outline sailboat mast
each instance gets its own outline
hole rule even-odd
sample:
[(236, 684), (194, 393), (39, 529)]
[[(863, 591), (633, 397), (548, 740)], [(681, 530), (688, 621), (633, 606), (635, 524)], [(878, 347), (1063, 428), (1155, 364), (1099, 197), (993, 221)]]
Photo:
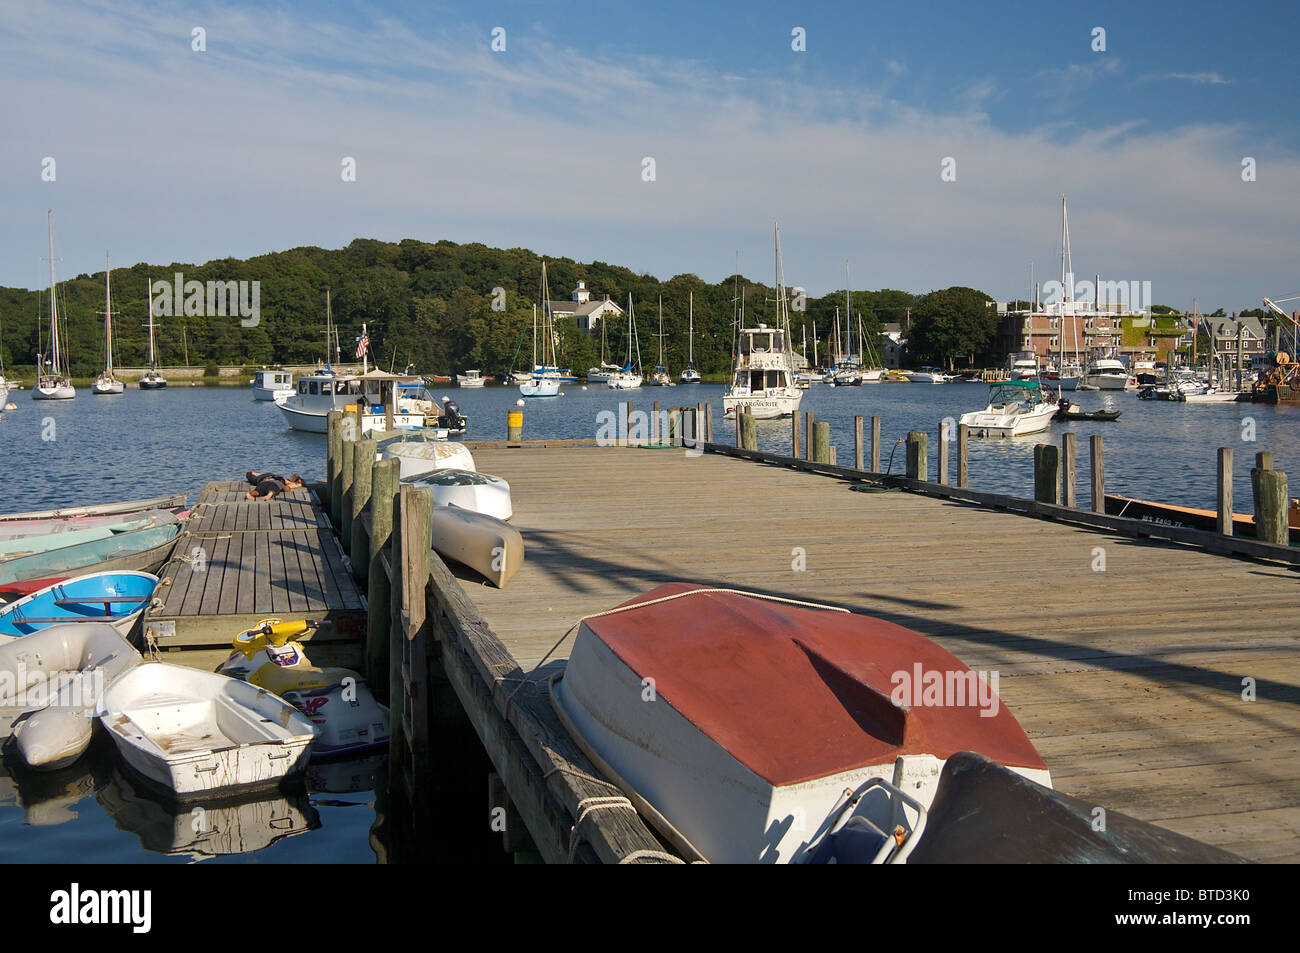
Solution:
[(688, 306), (689, 314), (688, 320), (689, 324), (688, 337), (688, 346), (689, 350), (688, 365), (693, 368), (693, 290), (689, 294), (689, 302)]
[(49, 258), (50, 284), (51, 332), (50, 340), (51, 348), (51, 375), (58, 378), (60, 369), (59, 344), (58, 334), (54, 268), (52, 229), (52, 210), (48, 210), (47, 215)]
[(106, 346), (106, 372), (111, 378), (113, 371), (112, 343), (111, 326), (111, 269), (109, 255), (106, 251), (106, 299), (105, 322)]

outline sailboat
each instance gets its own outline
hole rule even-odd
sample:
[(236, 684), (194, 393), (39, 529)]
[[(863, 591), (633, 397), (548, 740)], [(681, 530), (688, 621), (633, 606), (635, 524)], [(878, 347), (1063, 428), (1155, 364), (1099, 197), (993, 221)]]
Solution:
[(702, 380), (700, 373), (695, 369), (693, 361), (693, 290), (689, 296), (689, 313), (688, 346), (689, 350), (687, 367), (681, 372), (680, 381), (684, 384), (698, 383)]
[(113, 371), (111, 291), (110, 280), (111, 271), (108, 254), (106, 252), (106, 275), (105, 279), (106, 291), (105, 325), (106, 345), (106, 358), (105, 367), (92, 386), (92, 393), (96, 395), (110, 395), (121, 394), (125, 391), (123, 382), (115, 378)]
[(733, 416), (739, 411), (746, 412), (758, 419), (768, 419), (791, 415), (798, 410), (803, 394), (795, 385), (786, 295), (781, 262), (778, 224), (774, 227), (775, 249), (775, 274), (777, 289), (777, 325), (774, 329), (760, 322), (756, 328), (745, 328), (741, 317), (739, 332), (739, 342), (732, 380), (723, 396), (724, 414)]
[[(628, 304), (627, 364), (607, 377), (607, 388), (624, 390), (640, 388), (643, 381), (639, 349), (639, 340), (636, 334), (633, 301), (629, 292)], [(636, 354), (635, 365), (633, 361), (633, 351), (635, 345)]]
[(161, 389), (167, 386), (166, 380), (156, 367), (156, 357), (153, 319), (154, 315), (151, 278), (148, 285), (149, 339), (149, 370), (138, 382), (139, 389)]
[(619, 365), (607, 363), (606, 319), (602, 316), (601, 321), (602, 349), (600, 366), (589, 368), (586, 376), (589, 384), (603, 384), (608, 382), (609, 373), (619, 370)]
[[(0, 389), (4, 390), (7, 397), (8, 392), (20, 389), (21, 385), (16, 381), (6, 380), (3, 359), (3, 345), (2, 336), (0, 336)], [(0, 410), (2, 410), (4, 401), (0, 399)]]
[(654, 372), (646, 382), (647, 386), (659, 386), (670, 387), (675, 385), (663, 363), (663, 341), (662, 298), (660, 294), (658, 303), (659, 325), (659, 358), (657, 366)]
[[(1059, 327), (1061, 344), (1058, 350), (1058, 371), (1040, 375), (1041, 380), (1062, 390), (1076, 389), (1084, 376), (1084, 370), (1079, 359), (1076, 331), (1077, 307), (1073, 299), (1073, 273), (1069, 239), (1066, 198), (1062, 195), (1062, 225), (1061, 280), (1063, 292), (1062, 310)], [(1065, 344), (1066, 336), (1065, 320), (1069, 317), (1069, 339), (1071, 346), (1071, 357), (1067, 360)], [(1087, 383), (1095, 385), (1095, 380)]]
[[(559, 380), (556, 374), (555, 351), (553, 324), (549, 319), (550, 313), (549, 291), (547, 283), (545, 261), (542, 260), (541, 289), (543, 305), (542, 327), (543, 335), (541, 355), (542, 359), (541, 365), (537, 364), (537, 317), (535, 305), (533, 310), (534, 370), (528, 380), (520, 384), (520, 394), (524, 397), (546, 398), (559, 396)], [(547, 363), (547, 349), (549, 343), (552, 363)]]
[[(66, 345), (60, 347), (59, 325), (57, 312), (52, 230), (52, 211), (48, 211), (51, 325), (49, 355), (38, 355), (38, 372), (37, 383), (32, 393), (33, 399), (48, 400), (75, 398), (75, 389), (67, 378)], [(50, 370), (45, 371), (46, 364)]]

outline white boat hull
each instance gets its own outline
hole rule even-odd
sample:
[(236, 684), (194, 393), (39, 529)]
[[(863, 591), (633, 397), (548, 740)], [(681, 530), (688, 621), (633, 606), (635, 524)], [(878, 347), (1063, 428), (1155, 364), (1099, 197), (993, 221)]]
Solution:
[(407, 480), (406, 482), (431, 488), (435, 506), (452, 506), (489, 516), (504, 521), (510, 520), (513, 515), (509, 483), (502, 478), (461, 469), (443, 469), (434, 470)]
[(32, 392), (32, 398), (36, 400), (59, 400), (75, 398), (76, 394), (75, 388), (71, 385), (62, 385), (58, 386), (36, 386)]
[(555, 397), (559, 395), (559, 381), (554, 379), (538, 379), (534, 378), (525, 383), (520, 384), (519, 388), (521, 396), (534, 398)]
[(476, 467), (471, 452), (461, 443), (442, 441), (408, 441), (394, 440), (383, 445), (378, 450), (380, 459), (398, 459), (400, 479), (410, 479), (437, 469), (457, 469), (474, 471)]
[(96, 395), (116, 395), (123, 394), (125, 388), (123, 382), (116, 380), (105, 382), (98, 379), (91, 387), (92, 393)]
[(959, 420), (959, 424), (968, 426), (973, 436), (1002, 437), (1017, 437), (1041, 432), (1046, 429), (1058, 409), (1056, 405), (1047, 404), (1039, 406), (1030, 411), (1022, 413), (1004, 413), (987, 410), (963, 414)]
[(791, 393), (771, 396), (737, 396), (727, 395), (723, 397), (724, 415), (734, 415), (737, 409), (750, 414), (756, 419), (774, 419), (792, 415), (798, 410), (802, 397), (802, 393), (794, 389)]
[(295, 393), (294, 388), (275, 389), (251, 385), (251, 390), (255, 400), (264, 401), (278, 401), (286, 399)]
[(1109, 375), (1087, 375), (1081, 379), (1079, 383), (1088, 385), (1088, 389), (1093, 389), (1107, 391), (1122, 391), (1128, 389), (1128, 378)]
[(521, 566), (524, 559), (524, 541), (518, 530), (499, 519), (455, 507), (435, 507), (433, 511), (433, 548), (440, 554), (470, 567), (482, 575), (499, 588), (503, 587)]
[(142, 777), (183, 799), (213, 794), (278, 786), (285, 778), (300, 773), (306, 766), (315, 734), (311, 722), (288, 703), (272, 693), (226, 676), (148, 661), (129, 671), (111, 684), (102, 696), (105, 712), (100, 717), (126, 763)]

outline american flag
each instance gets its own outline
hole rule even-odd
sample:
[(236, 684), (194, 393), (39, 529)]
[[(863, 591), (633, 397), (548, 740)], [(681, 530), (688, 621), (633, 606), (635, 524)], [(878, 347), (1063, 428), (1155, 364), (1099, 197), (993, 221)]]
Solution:
[(363, 323), (363, 333), (357, 340), (356, 359), (362, 358), (369, 345), (369, 341), (366, 327)]

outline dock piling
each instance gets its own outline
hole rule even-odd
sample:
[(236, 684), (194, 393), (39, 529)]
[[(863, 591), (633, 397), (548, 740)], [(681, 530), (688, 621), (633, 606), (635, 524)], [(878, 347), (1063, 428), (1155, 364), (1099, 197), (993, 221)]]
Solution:
[(952, 437), (950, 430), (951, 424), (949, 420), (943, 420), (939, 427), (937, 452), (938, 456), (938, 469), (937, 482), (944, 485), (949, 484), (949, 444)]
[(346, 553), (351, 550), (352, 510), (352, 485), (354, 476), (356, 437), (348, 433), (345, 418), (341, 462), (341, 495), (338, 527), (340, 538)]
[(746, 411), (738, 414), (738, 433), (741, 438), (741, 448), (747, 450), (754, 451), (758, 450), (757, 441), (756, 420), (752, 414)]
[(1233, 535), (1233, 488), (1232, 484), (1233, 452), (1231, 448), (1223, 447), (1218, 449), (1217, 472), (1217, 505), (1218, 509), (1217, 528), (1219, 533), (1229, 536)]
[[(391, 624), (390, 583), (383, 561), (393, 531), (394, 501), (399, 485), (400, 461), (391, 459), (374, 462), (372, 468), (370, 505), (371, 531), (368, 544), (369, 558), (367, 594), (367, 631), (365, 653), (367, 675), (372, 685), (382, 692), (389, 692), (389, 636)], [(396, 561), (389, 555), (390, 565)]]
[(909, 479), (925, 482), (929, 482), (928, 466), (928, 434), (923, 431), (909, 431), (906, 440), (906, 474)]
[(957, 430), (958, 479), (957, 486), (963, 489), (967, 488), (969, 483), (968, 465), (969, 425), (959, 424)]
[(351, 509), (352, 513), (350, 534), (351, 546), (349, 551), (354, 577), (359, 581), (368, 581), (369, 565), (369, 543), (362, 522), (362, 514), (368, 506), (372, 493), (372, 475), (376, 454), (377, 442), (371, 439), (357, 441), (354, 449)]
[(804, 424), (804, 449), (805, 459), (810, 462), (814, 460), (814, 415), (810, 412), (803, 412)]
[(1289, 514), (1288, 481), (1285, 473), (1271, 468), (1252, 470), (1252, 482), (1254, 490), (1256, 537), (1262, 541), (1285, 546), (1289, 543)]
[(1105, 514), (1105, 500), (1104, 453), (1102, 435), (1091, 435), (1090, 441), (1091, 491), (1092, 508), (1094, 513)]
[(826, 464), (832, 463), (832, 449), (830, 443), (830, 425), (828, 421), (813, 421), (814, 439), (813, 458), (815, 462)]
[(1076, 463), (1075, 434), (1071, 432), (1063, 433), (1061, 454), (1062, 458), (1062, 505), (1071, 508), (1077, 508)]
[(865, 465), (864, 430), (864, 419), (860, 414), (854, 417), (855, 423), (855, 460), (854, 467), (859, 470), (863, 470)]
[(510, 409), (507, 415), (507, 444), (514, 446), (518, 446), (522, 443), (523, 435), (523, 411), (520, 409)]
[(1060, 504), (1060, 450), (1054, 444), (1039, 444), (1034, 447), (1034, 473), (1035, 501), (1055, 505)]
[(341, 473), (342, 459), (342, 411), (334, 410), (327, 414), (327, 470), (329, 481), (329, 490), (328, 495), (329, 513), (335, 526), (339, 526), (342, 515), (342, 477)]
[(872, 416), (871, 421), (871, 472), (880, 472), (881, 435), (881, 420), (879, 416)]
[(801, 459), (801, 432), (800, 416), (798, 412), (792, 413), (791, 422), (792, 446), (791, 456), (795, 459)]
[(650, 433), (650, 442), (655, 445), (659, 444), (661, 435), (660, 418), (660, 405), (658, 401), (654, 401), (653, 406)]

